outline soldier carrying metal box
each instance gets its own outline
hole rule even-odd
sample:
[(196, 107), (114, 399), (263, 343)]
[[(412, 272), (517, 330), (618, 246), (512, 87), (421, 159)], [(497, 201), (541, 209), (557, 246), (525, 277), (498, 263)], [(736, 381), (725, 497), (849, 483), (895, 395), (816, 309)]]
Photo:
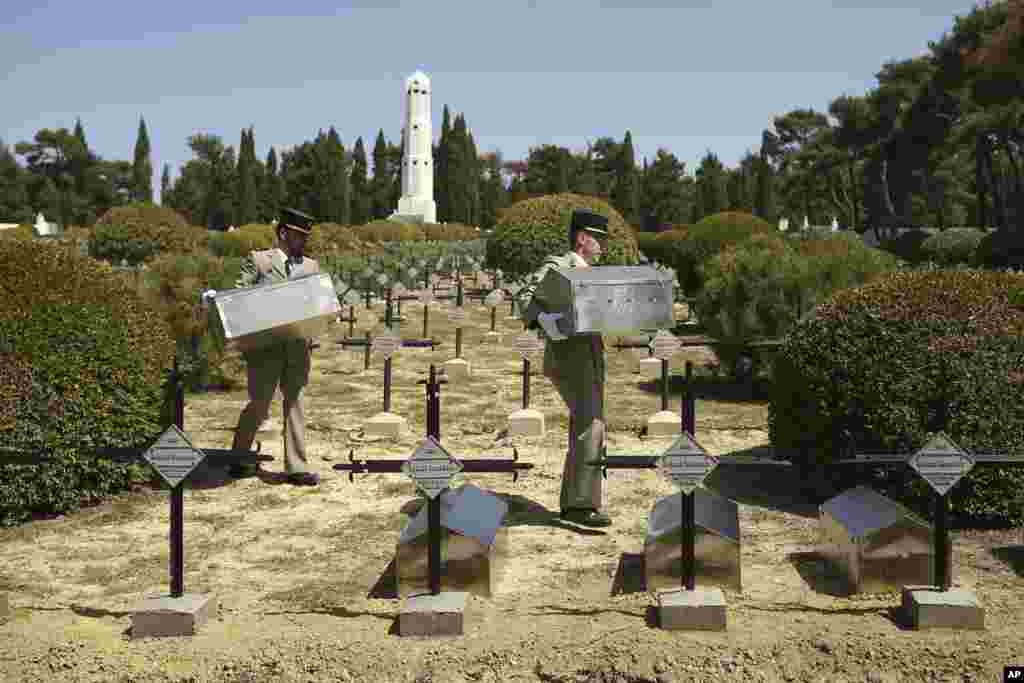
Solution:
[[(292, 484), (314, 486), (319, 483), (319, 475), (308, 470), (305, 442), (305, 417), (302, 401), (304, 389), (309, 379), (312, 339), (299, 337), (243, 350), (243, 357), (247, 363), (249, 401), (239, 417), (232, 448), (238, 450), (250, 450), (259, 426), (269, 415), (270, 403), (279, 384), (283, 395), (285, 470)], [(281, 248), (252, 252), (243, 263), (235, 288), (248, 288), (285, 282), (320, 272), (318, 261), (304, 256), (305, 240), (311, 234), (314, 218), (294, 209), (284, 209), (276, 227)], [(235, 477), (254, 476), (259, 466), (232, 465), (229, 473)], [(217, 293), (211, 290), (204, 293), (204, 302), (212, 299)], [(337, 299), (332, 290), (331, 297)]]

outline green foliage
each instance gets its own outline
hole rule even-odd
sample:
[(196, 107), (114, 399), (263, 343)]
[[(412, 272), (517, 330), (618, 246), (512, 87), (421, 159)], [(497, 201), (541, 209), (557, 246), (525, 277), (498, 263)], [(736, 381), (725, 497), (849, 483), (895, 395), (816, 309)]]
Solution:
[(1020, 269), (1024, 268), (1024, 235), (1021, 231), (996, 230), (985, 235), (979, 243), (975, 258), (977, 262), (987, 268), (1009, 268)]
[(318, 259), (329, 254), (337, 254), (349, 251), (357, 251), (362, 249), (362, 243), (353, 226), (343, 225), (335, 223), (322, 223), (314, 226), (313, 231), (306, 243), (306, 252), (310, 257)]
[(676, 270), (682, 288), (688, 297), (696, 295), (705, 280), (701, 269), (707, 260), (724, 249), (728, 245), (738, 244), (755, 234), (775, 234), (776, 232), (770, 224), (751, 214), (742, 212), (722, 212), (705, 217), (688, 229), (684, 240), (673, 241), (670, 256), (666, 263)]
[(168, 325), (109, 266), (82, 256), (58, 241), (12, 240), (0, 240), (0, 381), (0, 392), (5, 398), (0, 414), (0, 441), (6, 447), (34, 452), (44, 449), (54, 454), (54, 462), (40, 465), (0, 467), (0, 525), (18, 524), (34, 514), (62, 514), (121, 490), (145, 476), (138, 466), (116, 465), (91, 456), (96, 448), (136, 445), (155, 438), (167, 422), (165, 370), (171, 366), (174, 344)]
[(366, 224), (357, 226), (349, 226), (353, 234), (359, 241), (379, 244), (385, 242), (413, 240), (425, 240), (425, 232), (423, 226), (414, 224), (409, 224), (386, 220), (377, 220)]
[[(1024, 312), (1010, 304), (1010, 295), (1024, 286), (1024, 275), (978, 271), (890, 272), (860, 287), (839, 291), (790, 331), (772, 366), (774, 375), (769, 410), (769, 429), (772, 445), (785, 449), (808, 446), (805, 463), (827, 463), (833, 459), (838, 430), (845, 426), (857, 440), (857, 451), (909, 453), (921, 447), (938, 426), (934, 421), (938, 400), (954, 400), (945, 432), (966, 449), (984, 452), (1024, 452), (1024, 341)], [(1020, 495), (1024, 482), (1024, 473), (975, 469), (949, 494), (956, 514), (992, 522), (1020, 524), (1024, 516)], [(887, 493), (918, 509), (927, 510), (924, 486), (915, 484), (903, 490), (888, 486)], [(846, 378), (832, 374), (841, 370)]]
[(458, 223), (447, 223), (443, 224), (429, 223), (424, 223), (421, 227), (423, 228), (426, 240), (431, 241), (469, 241), (478, 239), (480, 235), (476, 227)]
[[(110, 209), (97, 221), (90, 239), (90, 254), (95, 258), (120, 263), (120, 258), (127, 258), (130, 263), (138, 263), (151, 258), (156, 254), (170, 252), (183, 253), (205, 248), (209, 236), (205, 230), (189, 225), (182, 216), (172, 209), (141, 203)], [(140, 260), (132, 260), (131, 255)]]
[(520, 277), (530, 274), (541, 266), (545, 258), (552, 254), (563, 254), (569, 251), (568, 232), (572, 211), (576, 209), (588, 209), (608, 217), (609, 239), (601, 263), (607, 265), (624, 265), (638, 263), (638, 251), (634, 234), (618, 212), (599, 198), (568, 193), (525, 199), (502, 211), (499, 220), (487, 242), (487, 268), (499, 268), (511, 277)]
[(977, 265), (977, 254), (978, 246), (986, 234), (982, 231), (969, 228), (950, 228), (924, 239), (920, 246), (920, 254), (926, 260), (940, 265), (949, 266), (960, 264)]
[(264, 250), (272, 248), (276, 241), (273, 227), (265, 224), (248, 224), (230, 232), (213, 232), (209, 237), (208, 248), (211, 254), (218, 257), (244, 258), (254, 251)]

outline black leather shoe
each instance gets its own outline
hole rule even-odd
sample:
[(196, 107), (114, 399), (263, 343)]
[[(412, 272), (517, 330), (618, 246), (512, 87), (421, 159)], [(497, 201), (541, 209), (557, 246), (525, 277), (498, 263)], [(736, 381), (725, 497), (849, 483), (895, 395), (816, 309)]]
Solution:
[(318, 474), (311, 472), (302, 472), (300, 473), (293, 473), (288, 475), (288, 482), (297, 486), (315, 486), (319, 484), (320, 478)]
[(584, 526), (593, 527), (606, 527), (611, 526), (612, 522), (608, 515), (593, 509), (583, 509), (575, 508), (561, 511), (561, 519)]
[(259, 470), (259, 466), (257, 465), (235, 463), (235, 464), (230, 465), (228, 472), (229, 476), (236, 479), (243, 478), (247, 478), (256, 476)]

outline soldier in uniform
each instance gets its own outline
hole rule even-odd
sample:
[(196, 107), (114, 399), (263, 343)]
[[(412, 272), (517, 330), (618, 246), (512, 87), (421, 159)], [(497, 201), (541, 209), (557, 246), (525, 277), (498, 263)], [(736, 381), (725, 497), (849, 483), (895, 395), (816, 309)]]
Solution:
[(570, 444), (564, 467), (560, 500), (561, 518), (584, 526), (605, 527), (611, 524), (610, 516), (601, 512), (602, 484), (600, 468), (585, 464), (601, 458), (604, 444), (604, 395), (605, 365), (603, 341), (600, 334), (580, 334), (566, 337), (557, 327), (562, 314), (548, 312), (543, 300), (533, 294), (549, 268), (585, 268), (595, 264), (603, 251), (602, 244), (607, 238), (607, 218), (589, 211), (575, 210), (572, 216), (569, 232), (570, 251), (563, 255), (550, 255), (519, 294), (526, 304), (524, 317), (532, 327), (541, 326), (548, 341), (545, 349), (543, 372), (552, 381), (570, 411)]
[[(316, 486), (319, 482), (319, 475), (309, 471), (305, 445), (305, 416), (302, 402), (304, 390), (309, 378), (312, 340), (298, 339), (257, 349), (242, 354), (247, 364), (249, 401), (239, 417), (232, 449), (250, 450), (259, 425), (268, 418), (271, 401), (279, 384), (283, 393), (284, 435), (284, 463), (289, 482), (297, 485)], [(242, 288), (275, 283), (319, 272), (319, 263), (315, 260), (304, 256), (305, 242), (311, 232), (314, 218), (293, 209), (284, 209), (276, 227), (280, 248), (253, 252), (243, 263), (236, 287)], [(259, 465), (233, 465), (228, 472), (234, 477), (254, 476)]]

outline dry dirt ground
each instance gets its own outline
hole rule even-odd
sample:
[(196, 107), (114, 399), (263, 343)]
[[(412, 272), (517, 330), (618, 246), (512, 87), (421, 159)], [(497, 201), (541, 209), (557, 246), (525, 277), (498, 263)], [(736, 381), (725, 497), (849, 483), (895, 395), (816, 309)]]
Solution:
[[(431, 362), (441, 364), (453, 355), (453, 333), (443, 315), (434, 314), (434, 334), (445, 343), (438, 350), (406, 349), (396, 358), (393, 411), (409, 418), (410, 431), (395, 444), (362, 438), (359, 425), (382, 408), (382, 362), (364, 372), (361, 354), (342, 350), (328, 340), (316, 351), (306, 401), (310, 463), (324, 478), (318, 488), (296, 488), (282, 482), (280, 433), (263, 433), (264, 451), (275, 457), (260, 477), (235, 481), (203, 466), (185, 495), (186, 591), (213, 594), (219, 613), (193, 637), (131, 640), (131, 610), (144, 595), (168, 592), (167, 491), (148, 486), (81, 513), (0, 531), (0, 589), (8, 592), (13, 614), (0, 625), (0, 681), (225, 681), (659, 681), (1000, 681), (1005, 664), (1024, 664), (1024, 552), (1020, 531), (954, 531), (954, 583), (974, 591), (987, 609), (987, 632), (909, 631), (897, 612), (898, 594), (844, 597), (834, 572), (816, 554), (816, 507), (800, 499), (785, 474), (718, 469), (707, 484), (740, 502), (743, 593), (727, 592), (728, 630), (720, 633), (668, 632), (652, 627), (648, 592), (612, 592), (621, 565), (642, 552), (647, 515), (656, 499), (675, 490), (652, 471), (612, 470), (605, 488), (606, 507), (615, 520), (609, 530), (586, 530), (556, 519), (567, 418), (549, 382), (535, 376), (532, 404), (548, 418), (545, 438), (517, 441), (521, 457), (536, 467), (514, 485), (508, 475), (474, 475), (472, 482), (507, 499), (509, 558), (493, 598), (470, 597), (462, 638), (412, 639), (394, 635), (399, 603), (388, 574), (399, 532), (417, 500), (411, 481), (399, 475), (363, 475), (353, 483), (330, 467), (356, 446), (361, 457), (408, 457), (424, 435), (424, 388), (415, 384)], [(469, 320), (463, 353), (474, 365), (472, 381), (442, 387), (442, 441), (455, 457), (507, 457), (511, 450), (494, 445), (510, 414), (520, 406), (520, 361), (509, 346), (520, 325), (499, 315), (502, 343), (485, 343), (490, 313), (476, 304)], [(767, 443), (767, 403), (741, 391), (708, 385), (697, 400), (697, 439), (712, 454), (734, 453)], [(638, 430), (659, 406), (656, 385), (635, 375), (636, 352), (609, 350), (609, 453), (659, 452), (672, 439), (642, 439)], [(188, 396), (184, 426), (197, 446), (226, 447), (245, 399), (244, 384), (236, 391)], [(715, 357), (706, 349), (689, 349), (673, 359), (675, 368), (691, 358), (699, 370)], [(408, 306), (405, 336), (418, 336), (422, 326), (419, 310)], [(279, 400), (271, 413), (270, 428), (281, 425)]]

